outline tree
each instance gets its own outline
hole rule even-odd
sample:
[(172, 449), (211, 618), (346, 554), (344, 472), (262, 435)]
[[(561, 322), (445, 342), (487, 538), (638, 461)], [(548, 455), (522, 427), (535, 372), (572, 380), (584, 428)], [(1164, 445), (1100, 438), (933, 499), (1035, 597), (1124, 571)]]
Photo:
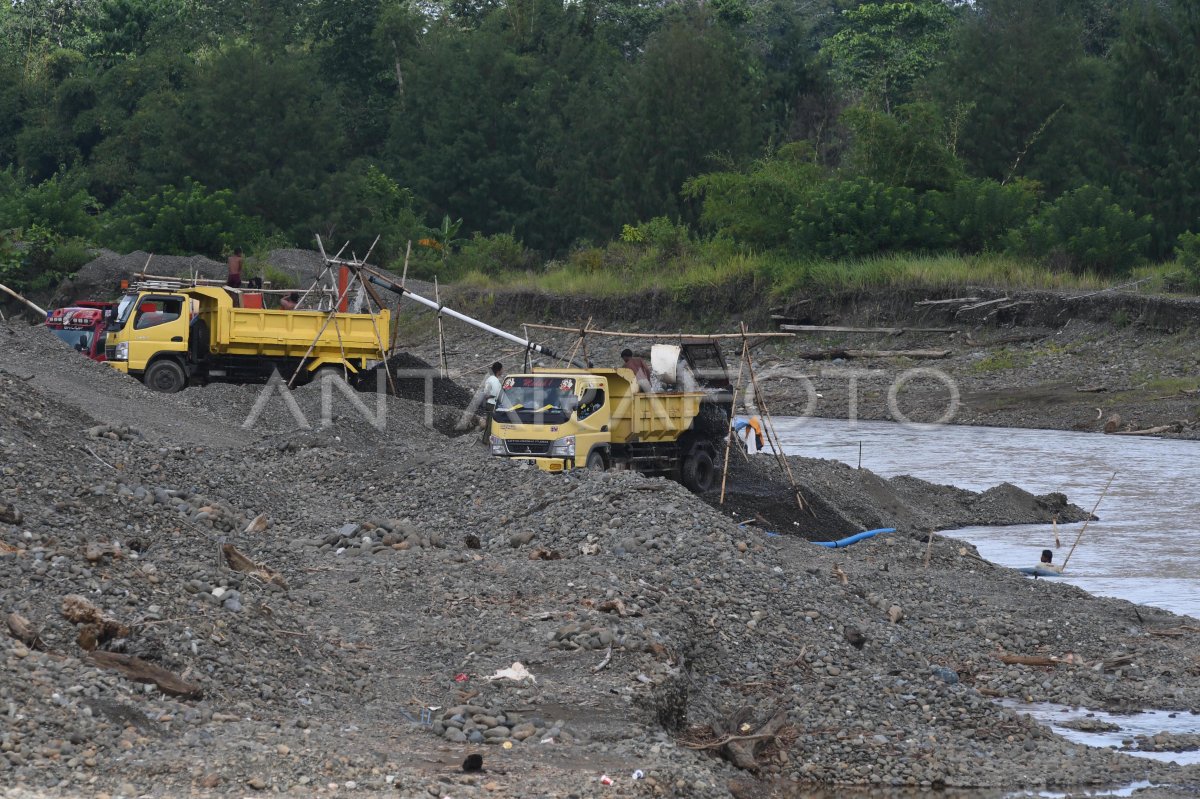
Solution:
[(849, 171), (889, 185), (906, 186), (921, 191), (948, 188), (964, 176), (963, 166), (954, 153), (950, 134), (938, 108), (930, 102), (898, 105), (891, 114), (861, 106), (850, 109), (843, 118), (853, 135), (846, 161)]
[(1200, 215), (1200, 68), (1196, 47), (1200, 39), (1200, 7), (1183, 0), (1134, 3), (1113, 54), (1114, 74), (1112, 101), (1118, 115), (1117, 123), (1127, 142), (1128, 161), (1120, 172), (1121, 186), (1138, 196), (1140, 208), (1151, 212), (1161, 226), (1156, 243), (1157, 254), (1166, 254), (1176, 236), (1194, 227)]
[(866, 3), (843, 13), (845, 27), (825, 42), (822, 51), (831, 62), (833, 75), (849, 95), (858, 96), (890, 113), (893, 106), (909, 99), (916, 83), (941, 61), (950, 35), (954, 12), (941, 0), (912, 0), (908, 2)]
[(185, 177), (180, 188), (166, 187), (160, 192), (142, 201), (128, 200), (119, 204), (108, 212), (104, 234), (105, 242), (115, 248), (128, 250), (140, 249), (167, 254), (189, 255), (198, 253), (217, 258), (233, 247), (256, 239), (263, 233), (256, 223), (240, 212), (230, 190), (210, 192), (199, 182)]

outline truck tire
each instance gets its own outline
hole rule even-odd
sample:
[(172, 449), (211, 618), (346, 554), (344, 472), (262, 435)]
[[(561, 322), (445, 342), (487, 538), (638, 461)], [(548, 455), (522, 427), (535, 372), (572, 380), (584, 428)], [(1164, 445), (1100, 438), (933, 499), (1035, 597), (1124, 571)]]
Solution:
[(592, 450), (587, 457), (586, 468), (592, 471), (605, 471), (607, 467), (606, 459), (602, 450), (597, 448)]
[(681, 468), (681, 482), (690, 490), (698, 494), (704, 494), (712, 488), (715, 476), (715, 469), (713, 459), (707, 450), (701, 447), (694, 447), (685, 458)]
[(164, 393), (177, 393), (187, 386), (187, 377), (183, 369), (176, 361), (165, 359), (152, 363), (143, 375), (142, 379), (145, 386), (154, 391)]

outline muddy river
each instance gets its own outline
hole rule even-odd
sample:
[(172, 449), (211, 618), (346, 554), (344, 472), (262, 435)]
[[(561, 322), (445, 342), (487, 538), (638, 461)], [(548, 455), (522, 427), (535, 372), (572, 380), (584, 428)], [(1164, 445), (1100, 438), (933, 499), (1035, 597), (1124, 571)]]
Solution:
[[(1117, 472), (1096, 513), (1100, 520), (1088, 524), (1062, 578), (1092, 593), (1159, 607), (1200, 619), (1200, 451), (1198, 442), (1037, 430), (959, 426), (919, 428), (890, 423), (786, 417), (774, 420), (780, 440), (787, 454), (839, 460), (889, 477), (905, 475), (979, 491), (1007, 481), (1038, 494), (1063, 491), (1074, 503), (1090, 511), (1113, 473)], [(1043, 705), (1012, 705), (1068, 738), (1091, 746), (1114, 747), (1121, 738), (1143, 733), (1142, 728), (1179, 733), (1200, 733), (1200, 716), (1155, 711), (1118, 717), (1086, 709)], [(1012, 568), (1035, 565), (1042, 548), (1054, 548), (1056, 564), (1064, 561), (1083, 524), (1057, 526), (1061, 547), (1055, 548), (1055, 529), (1051, 524), (964, 528), (943, 533), (975, 544), (983, 558)], [(1104, 734), (1081, 733), (1062, 727), (1062, 723), (1090, 712), (1120, 725), (1119, 732)], [(1140, 752), (1131, 754), (1187, 764), (1200, 762), (1200, 753), (1153, 754)], [(1128, 796), (1145, 782), (1098, 792), (1092, 795)], [(962, 799), (991, 799), (993, 792), (947, 792)], [(898, 790), (863, 795), (902, 799), (917, 795)], [(1055, 793), (1002, 792), (1001, 796), (1062, 796)], [(825, 799), (816, 792), (795, 795)]]
[[(979, 491), (1006, 481), (1036, 493), (1063, 492), (1078, 506), (1091, 510), (1114, 471), (1117, 475), (1069, 562), (1062, 579), (1095, 594), (1122, 598), (1200, 618), (1200, 447), (1197, 442), (1052, 431), (961, 426), (918, 428), (883, 422), (862, 422), (788, 417), (775, 420), (780, 440), (788, 454), (840, 460), (861, 466), (887, 477), (907, 474), (921, 479)], [(1054, 560), (1062, 564), (1083, 525), (1058, 525), (1059, 548), (1055, 548), (1055, 530), (1049, 525), (962, 528), (944, 534), (973, 542), (982, 556), (997, 564), (1015, 567), (1034, 566), (1043, 548), (1055, 549)]]

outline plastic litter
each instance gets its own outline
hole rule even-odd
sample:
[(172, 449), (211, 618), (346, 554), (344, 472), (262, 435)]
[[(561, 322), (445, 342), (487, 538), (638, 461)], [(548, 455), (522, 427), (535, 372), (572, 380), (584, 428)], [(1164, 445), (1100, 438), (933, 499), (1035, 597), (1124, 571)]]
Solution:
[(638, 780), (643, 779), (645, 776), (644, 772), (640, 769), (636, 769), (632, 774), (632, 780)]
[(468, 674), (464, 673), (460, 673), (455, 676), (454, 680), (459, 683), (468, 681), (470, 679)]
[(519, 682), (527, 680), (536, 683), (536, 679), (520, 661), (513, 663), (509, 668), (499, 670), (492, 675), (485, 678), (489, 681), (493, 681), (501, 679), (505, 679)]
[(603, 785), (608, 786), (612, 786), (613, 782), (612, 778), (605, 774), (601, 776), (599, 781)]

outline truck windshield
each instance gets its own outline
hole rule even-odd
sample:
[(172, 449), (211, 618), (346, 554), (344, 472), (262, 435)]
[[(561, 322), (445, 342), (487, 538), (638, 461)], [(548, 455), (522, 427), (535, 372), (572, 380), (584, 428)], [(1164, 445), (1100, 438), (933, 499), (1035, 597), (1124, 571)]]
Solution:
[(52, 332), (61, 340), (78, 351), (85, 352), (90, 352), (93, 335), (92, 331), (76, 329), (53, 329)]
[(575, 394), (575, 381), (571, 378), (540, 376), (505, 377), (495, 413), (495, 417), (511, 423), (557, 424), (565, 422), (577, 404)]
[(136, 305), (137, 295), (126, 295), (121, 298), (118, 305), (117, 314), (117, 328), (120, 329), (124, 327), (128, 319), (131, 312)]

